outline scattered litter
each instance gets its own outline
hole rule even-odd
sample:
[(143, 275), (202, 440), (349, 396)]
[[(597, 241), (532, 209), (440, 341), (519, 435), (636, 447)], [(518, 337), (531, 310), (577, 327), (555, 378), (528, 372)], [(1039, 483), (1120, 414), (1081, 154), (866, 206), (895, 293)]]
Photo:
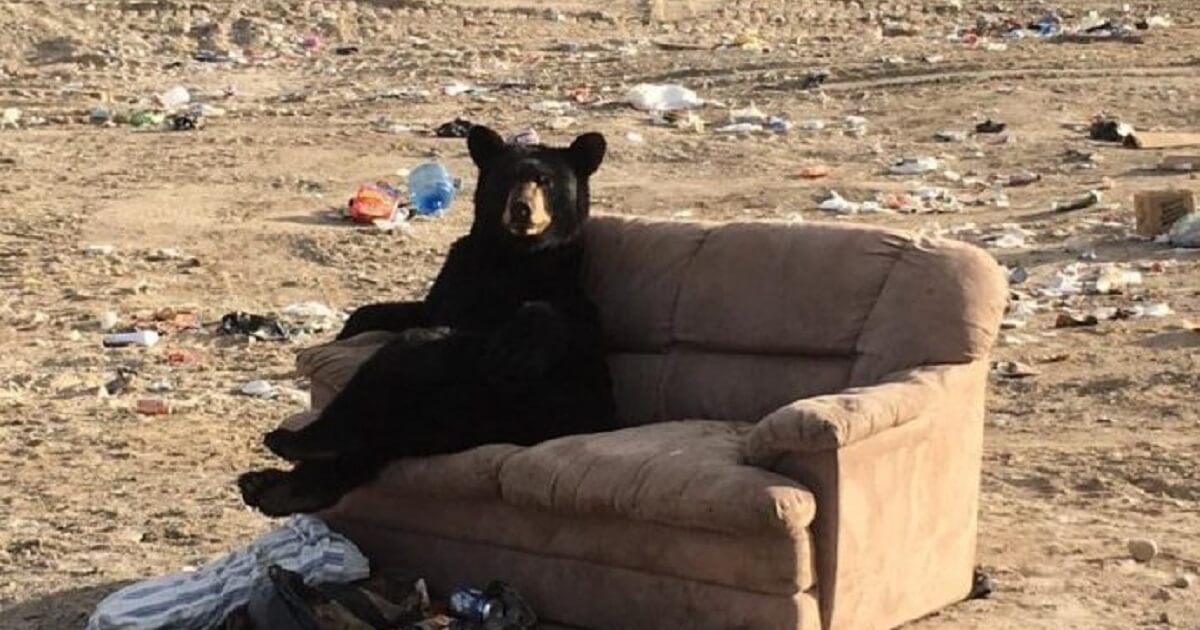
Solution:
[(843, 213), (853, 213), (857, 204), (844, 199), (838, 192), (830, 190), (826, 199), (819, 204), (818, 208), (822, 210)]
[(1110, 118), (1102, 116), (1097, 116), (1090, 125), (1089, 132), (1089, 137), (1093, 140), (1121, 143), (1125, 141), (1126, 137), (1134, 133), (1133, 127), (1114, 118)]
[(576, 124), (577, 120), (573, 117), (567, 116), (556, 116), (546, 123), (546, 126), (550, 129), (556, 131), (563, 131), (572, 127)]
[(1004, 132), (1007, 127), (1006, 123), (994, 121), (989, 119), (984, 122), (980, 123), (975, 126), (976, 133), (985, 134), (998, 134)]
[(853, 137), (861, 137), (865, 135), (867, 131), (868, 120), (865, 117), (852, 115), (846, 116), (844, 120), (847, 134)]
[(323, 303), (312, 301), (293, 304), (286, 307), (281, 311), (287, 316), (311, 319), (329, 319), (339, 317), (339, 313)]
[(1010, 285), (1020, 284), (1025, 282), (1029, 276), (1027, 270), (1023, 267), (1018, 265), (1008, 269), (1007, 274), (1008, 280)]
[(940, 167), (940, 163), (936, 158), (930, 157), (920, 157), (918, 158), (905, 158), (891, 165), (890, 170), (891, 174), (904, 175), (910, 175), (927, 173), (936, 170)]
[(703, 102), (695, 92), (681, 85), (675, 84), (639, 84), (630, 89), (626, 95), (626, 101), (635, 108), (644, 111), (661, 111), (685, 109), (701, 106)]
[(473, 95), (486, 93), (487, 89), (475, 85), (459, 81), (455, 81), (443, 86), (442, 90), (445, 95), (450, 96), (458, 96), (464, 94), (469, 94)]
[(11, 128), (16, 129), (20, 128), (19, 122), (22, 116), (22, 110), (14, 107), (10, 107), (0, 110), (0, 129)]
[(451, 176), (447, 168), (439, 162), (427, 162), (416, 167), (408, 175), (409, 200), (416, 214), (439, 216), (453, 203), (457, 190), (455, 181)]
[(531, 110), (537, 112), (545, 113), (562, 114), (575, 108), (574, 104), (568, 101), (546, 100), (531, 102), (527, 107)]
[(371, 223), (376, 220), (387, 220), (392, 218), (396, 213), (402, 197), (402, 192), (394, 186), (385, 182), (361, 183), (349, 201), (346, 215), (353, 221), (359, 223)]
[(101, 391), (101, 396), (116, 396), (125, 391), (131, 384), (137, 375), (137, 371), (132, 368), (122, 366), (117, 368), (116, 372), (106, 382)]
[(169, 117), (170, 128), (174, 131), (190, 131), (198, 129), (201, 123), (201, 118), (191, 114), (180, 114)]
[(1141, 236), (1154, 237), (1169, 232), (1173, 226), (1185, 216), (1196, 212), (1194, 192), (1187, 190), (1159, 190), (1136, 193), (1134, 197), (1136, 224), (1136, 232)]
[(1131, 148), (1142, 149), (1168, 149), (1200, 146), (1200, 133), (1190, 132), (1133, 132), (1124, 138), (1124, 145)]
[(964, 143), (967, 138), (966, 132), (949, 130), (942, 130), (934, 134), (934, 138), (940, 142), (953, 143)]
[(716, 128), (714, 131), (718, 133), (731, 134), (746, 134), (760, 132), (764, 129), (761, 124), (747, 123), (735, 123)]
[(174, 387), (170, 382), (164, 379), (157, 379), (147, 384), (146, 389), (148, 392), (155, 393), (164, 393), (173, 391)]
[(115, 251), (115, 246), (108, 244), (94, 244), (90, 245), (86, 245), (83, 249), (83, 253), (86, 255), (95, 256), (111, 256)]
[(286, 340), (292, 334), (287, 325), (275, 318), (238, 311), (223, 315), (218, 328), (218, 333), (227, 335), (238, 334), (246, 335), (263, 340)]
[(1078, 316), (1068, 313), (1060, 313), (1057, 317), (1055, 323), (1055, 328), (1066, 328), (1093, 327), (1099, 325), (1099, 319), (1094, 315)]
[(811, 119), (800, 122), (800, 128), (809, 131), (819, 131), (825, 129), (826, 125), (825, 121), (817, 119)]
[(1160, 318), (1169, 316), (1174, 313), (1168, 303), (1162, 302), (1157, 303), (1133, 305), (1132, 310), (1132, 316), (1138, 318)]
[(111, 108), (104, 105), (95, 105), (88, 109), (88, 120), (90, 123), (100, 125), (108, 123), (113, 120), (114, 114)]
[(169, 112), (187, 105), (191, 102), (192, 98), (190, 93), (184, 86), (175, 86), (156, 96), (157, 103), (164, 109)]
[(991, 373), (995, 376), (1007, 379), (1021, 379), (1036, 376), (1040, 374), (1040, 370), (1026, 364), (1016, 361), (993, 361), (991, 367)]
[(1188, 155), (1170, 155), (1163, 157), (1157, 167), (1160, 171), (1185, 172), (1194, 172), (1200, 170), (1200, 154), (1190, 154)]
[(1123, 268), (1110, 264), (1102, 266), (1093, 284), (1095, 293), (1102, 295), (1122, 294), (1128, 287), (1142, 284), (1143, 278), (1140, 272)]
[(807, 72), (801, 84), (801, 89), (806, 90), (812, 90), (820, 87), (831, 77), (831, 73), (825, 70)]
[(499, 620), (503, 620), (503, 627), (507, 630), (518, 630), (532, 628), (537, 624), (537, 617), (532, 609), (513, 588), (502, 582), (496, 581), (489, 584), (483, 589), (461, 588), (453, 592), (449, 598), (449, 612), (460, 619), (489, 628)]
[[(160, 398), (144, 398), (136, 400), (135, 409), (137, 413), (145, 415), (169, 415), (172, 411), (172, 405), (168, 400)], [(98, 626), (101, 627), (111, 627), (115, 628), (124, 626)], [(93, 627), (89, 624), (89, 628)]]
[(1068, 201), (1057, 201), (1052, 204), (1052, 210), (1055, 212), (1067, 212), (1079, 210), (1091, 207), (1100, 204), (1102, 197), (1100, 191), (1096, 190), (1091, 190), (1084, 196)]
[(160, 127), (166, 123), (166, 114), (160, 111), (150, 110), (137, 110), (131, 114), (129, 121), (130, 125), (141, 128), (152, 127)]
[(104, 337), (102, 341), (102, 345), (107, 348), (118, 348), (138, 345), (136, 346), (151, 347), (158, 343), (160, 337), (158, 332), (153, 330), (139, 330), (134, 332), (120, 333), (111, 334)]
[(270, 382), (261, 379), (250, 381), (244, 384), (239, 388), (239, 392), (248, 396), (262, 398), (273, 398), (276, 394), (276, 388)]
[(457, 118), (452, 121), (447, 122), (440, 125), (434, 130), (435, 136), (441, 138), (466, 138), (474, 125), (471, 121), (461, 118)]
[(540, 136), (536, 130), (532, 128), (527, 128), (514, 133), (507, 138), (508, 144), (521, 145), (534, 145), (541, 144), (541, 140)]
[(1010, 223), (1006, 223), (999, 226), (999, 231), (995, 233), (983, 236), (980, 240), (990, 247), (997, 249), (1018, 249), (1026, 247), (1028, 238), (1032, 233), (1016, 224)]
[(1168, 241), (1172, 247), (1191, 248), (1200, 248), (1200, 213), (1192, 213), (1176, 221), (1169, 233)]
[(645, 142), (645, 138), (641, 133), (633, 131), (628, 131), (625, 135), (626, 140), (632, 143), (637, 144), (641, 144)]
[(1042, 178), (1041, 174), (1030, 171), (1019, 171), (1011, 174), (998, 176), (994, 179), (994, 183), (999, 186), (1016, 187), (1025, 186), (1040, 181)]
[(831, 170), (828, 166), (822, 165), (813, 165), (800, 168), (797, 173), (797, 176), (804, 179), (818, 179), (826, 177), (831, 174)]

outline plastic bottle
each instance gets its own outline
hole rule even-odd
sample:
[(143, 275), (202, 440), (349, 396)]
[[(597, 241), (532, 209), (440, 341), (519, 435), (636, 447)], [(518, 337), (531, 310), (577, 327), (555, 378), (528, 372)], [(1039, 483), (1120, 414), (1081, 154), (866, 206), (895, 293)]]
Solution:
[(423, 163), (412, 170), (408, 177), (408, 182), (410, 201), (417, 214), (428, 215), (439, 215), (450, 206), (456, 193), (455, 183), (445, 166), (438, 162)]
[(153, 330), (140, 330), (135, 332), (123, 333), (116, 333), (105, 336), (103, 340), (103, 346), (111, 348), (128, 346), (132, 345), (151, 346), (155, 345), (159, 340), (159, 334)]

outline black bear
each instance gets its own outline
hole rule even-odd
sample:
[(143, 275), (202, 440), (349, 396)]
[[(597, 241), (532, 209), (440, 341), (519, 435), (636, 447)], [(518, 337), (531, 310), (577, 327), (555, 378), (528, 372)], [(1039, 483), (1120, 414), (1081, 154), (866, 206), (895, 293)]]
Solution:
[(598, 132), (581, 135), (567, 148), (506, 144), (494, 130), (478, 125), (468, 133), (469, 154), (479, 170), (473, 222), (469, 233), (454, 243), (425, 301), (368, 305), (354, 312), (339, 335), (340, 340), (372, 329), (400, 333), (365, 362), (314, 422), (297, 431), (275, 430), (263, 436), (269, 450), (295, 464), (291, 470), (272, 469), (245, 473), (237, 480), (244, 502), (271, 516), (314, 511), (333, 505), (347, 492), (374, 479), (391, 459), (456, 452), (492, 442), (528, 445), (564, 435), (615, 429), (612, 387), (605, 357), (597, 309), (583, 292), (581, 231), (589, 213), (589, 178), (602, 162), (607, 144)]

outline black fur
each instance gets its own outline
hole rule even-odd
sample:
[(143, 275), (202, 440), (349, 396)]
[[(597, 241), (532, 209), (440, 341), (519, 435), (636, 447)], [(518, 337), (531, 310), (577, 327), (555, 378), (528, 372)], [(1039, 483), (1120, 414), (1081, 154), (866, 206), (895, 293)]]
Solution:
[[(596, 133), (579, 136), (569, 148), (506, 145), (493, 130), (476, 126), (467, 138), (471, 156), (479, 170), (474, 220), (469, 234), (455, 242), (425, 302), (374, 304), (357, 309), (339, 335), (340, 340), (372, 329), (403, 333), (371, 357), (313, 423), (299, 431), (275, 430), (264, 436), (264, 444), (279, 456), (297, 463), (293, 469), (249, 472), (238, 478), (244, 501), (269, 515), (309, 512), (330, 506), (348, 491), (372, 480), (391, 459), (456, 452), (487, 443), (533, 444), (564, 435), (614, 429), (614, 405), (596, 309), (580, 287), (582, 251), (579, 235), (590, 209), (588, 178), (599, 167), (605, 152), (605, 139)], [(537, 236), (516, 236), (504, 227), (502, 218), (509, 193), (518, 183), (536, 181), (545, 189), (552, 223)]]

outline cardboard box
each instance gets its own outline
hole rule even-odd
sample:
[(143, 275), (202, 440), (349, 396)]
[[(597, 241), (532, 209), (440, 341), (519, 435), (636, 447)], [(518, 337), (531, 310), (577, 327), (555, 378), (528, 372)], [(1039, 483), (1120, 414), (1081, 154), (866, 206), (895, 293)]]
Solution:
[(1136, 232), (1144, 236), (1153, 237), (1167, 232), (1175, 222), (1184, 216), (1195, 211), (1195, 197), (1193, 191), (1183, 190), (1162, 190), (1137, 193), (1135, 198)]
[(1200, 133), (1188, 132), (1140, 132), (1136, 131), (1126, 137), (1124, 143), (1127, 147), (1141, 149), (1161, 149), (1200, 146)]

